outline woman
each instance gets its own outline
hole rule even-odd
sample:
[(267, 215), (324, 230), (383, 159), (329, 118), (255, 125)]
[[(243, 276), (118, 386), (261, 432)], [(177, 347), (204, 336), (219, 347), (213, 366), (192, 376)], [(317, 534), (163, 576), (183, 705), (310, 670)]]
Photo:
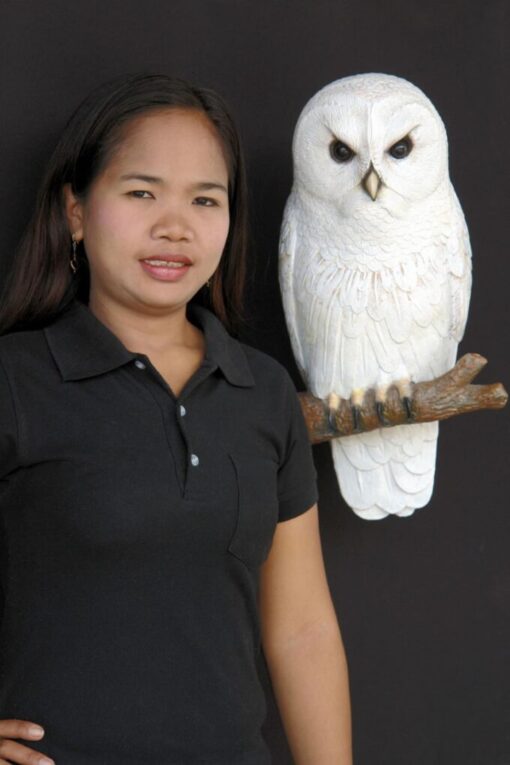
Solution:
[[(137, 75), (119, 78), (96, 89), (70, 118), (49, 165), (34, 213), (5, 288), (0, 321), (0, 495), (3, 609), (0, 638), (0, 763), (55, 763), (62, 765), (209, 763), (256, 765), (271, 762), (260, 732), (266, 709), (256, 664), (261, 643), (291, 749), (297, 765), (343, 765), (351, 762), (347, 671), (340, 633), (325, 578), (319, 538), (314, 470), (306, 430), (292, 383), (280, 364), (226, 334), (240, 311), (246, 242), (246, 197), (244, 167), (236, 130), (221, 99), (214, 93), (165, 76)], [(38, 740), (35, 749), (21, 742)]]

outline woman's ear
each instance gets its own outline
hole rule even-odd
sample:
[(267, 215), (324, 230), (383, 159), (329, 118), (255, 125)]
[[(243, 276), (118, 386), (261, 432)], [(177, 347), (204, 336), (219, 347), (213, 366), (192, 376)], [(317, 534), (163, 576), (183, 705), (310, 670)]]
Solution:
[(81, 202), (76, 197), (72, 191), (70, 182), (63, 185), (63, 193), (64, 207), (69, 228), (70, 234), (75, 236), (74, 237), (77, 242), (83, 240), (83, 207)]

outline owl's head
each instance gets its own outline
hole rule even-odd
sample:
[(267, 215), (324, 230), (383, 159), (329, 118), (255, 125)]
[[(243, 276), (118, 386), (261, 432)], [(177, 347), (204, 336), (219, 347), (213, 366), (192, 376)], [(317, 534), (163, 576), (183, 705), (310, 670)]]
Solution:
[(396, 216), (404, 215), (409, 206), (428, 198), (448, 177), (448, 148), (445, 127), (436, 109), (420, 89), (403, 79), (391, 75), (371, 73), (342, 78), (324, 87), (309, 100), (298, 119), (293, 138), (294, 189), (333, 205), (343, 214), (371, 212), (377, 204)]

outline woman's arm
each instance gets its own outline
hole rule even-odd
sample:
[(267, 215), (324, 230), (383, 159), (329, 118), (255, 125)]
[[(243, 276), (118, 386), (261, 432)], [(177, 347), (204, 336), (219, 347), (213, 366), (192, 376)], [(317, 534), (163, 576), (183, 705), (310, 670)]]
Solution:
[(340, 632), (325, 573), (320, 540), (317, 505), (296, 518), (278, 523), (270, 553), (261, 570), (259, 598), (263, 647), (275, 695), (289, 743), (296, 765), (352, 765), (350, 705), (347, 666)]

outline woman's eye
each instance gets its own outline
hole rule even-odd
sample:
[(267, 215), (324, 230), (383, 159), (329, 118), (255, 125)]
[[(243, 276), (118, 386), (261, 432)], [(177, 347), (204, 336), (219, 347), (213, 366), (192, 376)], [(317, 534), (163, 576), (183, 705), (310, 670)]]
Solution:
[[(132, 196), (135, 198), (140, 198), (138, 199), (147, 198), (151, 198), (152, 196), (151, 192), (149, 192), (145, 190), (134, 190), (129, 192), (128, 191), (128, 195)], [(150, 195), (147, 197), (141, 196), (145, 194)]]
[(200, 206), (217, 206), (217, 201), (211, 198), (203, 197), (199, 197), (194, 200), (194, 203), (199, 205)]
[(390, 155), (396, 159), (402, 159), (408, 156), (411, 151), (414, 145), (408, 135), (402, 139), (398, 141), (389, 148)]

